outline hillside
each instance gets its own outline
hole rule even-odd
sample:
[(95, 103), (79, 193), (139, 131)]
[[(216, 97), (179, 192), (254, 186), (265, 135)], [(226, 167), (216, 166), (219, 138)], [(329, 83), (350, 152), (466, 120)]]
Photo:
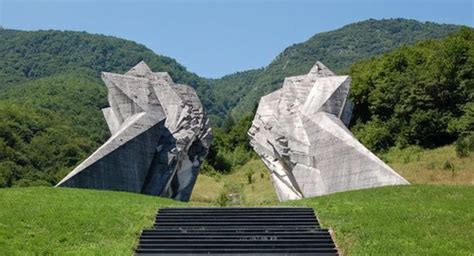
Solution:
[(303, 74), (307, 73), (312, 66), (317, 60), (321, 61), (332, 70), (338, 73), (345, 73), (354, 62), (381, 54), (404, 45), (410, 45), (422, 40), (443, 38), (459, 29), (459, 26), (438, 24), (429, 22), (422, 23), (414, 20), (400, 19), (392, 19), (376, 20), (372, 19), (347, 25), (337, 30), (316, 34), (307, 41), (288, 47), (273, 60), (269, 65), (262, 69), (252, 70), (229, 75), (217, 80), (212, 80), (211, 84), (215, 88), (213, 92), (217, 108), (232, 112), (233, 116), (238, 118), (252, 111), (260, 97), (282, 86), (282, 82), (285, 77)]
[[(399, 19), (378, 21), (372, 20), (352, 24), (338, 30), (319, 34), (304, 43), (293, 46), (264, 69), (243, 72), (220, 79), (228, 85), (212, 83), (190, 72), (171, 58), (158, 55), (145, 47), (133, 42), (112, 37), (81, 32), (42, 31), (30, 32), (7, 30), (0, 30), (0, 131), (0, 187), (55, 184), (69, 171), (108, 138), (109, 134), (100, 109), (107, 105), (105, 88), (99, 77), (99, 71), (123, 72), (143, 58), (153, 70), (168, 71), (176, 81), (194, 86), (212, 120), (223, 125), (223, 130), (215, 129), (215, 141), (203, 169), (213, 171), (228, 171), (244, 164), (251, 158), (252, 154), (247, 142), (246, 132), (252, 117), (248, 112), (236, 127), (231, 129), (233, 121), (225, 118), (226, 111), (237, 104), (241, 107), (246, 106), (239, 98), (261, 96), (261, 88), (272, 89), (261, 85), (266, 81), (281, 81), (283, 77), (295, 73), (300, 74), (305, 65), (311, 65), (313, 61), (306, 58), (319, 59), (323, 51), (328, 56), (340, 51), (327, 46), (345, 45), (354, 38), (358, 55), (353, 60), (377, 53), (381, 50), (428, 37), (436, 38), (444, 36), (458, 27), (449, 25), (440, 25)], [(457, 129), (449, 133), (448, 140), (435, 144), (451, 143), (465, 128), (463, 105), (467, 98), (464, 92), (460, 92), (456, 107), (444, 114), (461, 125), (451, 125)], [(356, 114), (361, 124), (357, 130), (365, 143), (372, 147), (371, 140), (374, 136), (384, 137), (370, 130), (372, 120)], [(322, 58), (344, 68), (350, 64), (341, 55), (336, 64), (336, 57)], [(451, 85), (459, 81), (470, 81), (469, 75), (449, 80)], [(376, 47), (368, 52), (367, 43), (368, 38), (378, 38), (371, 45)], [(310, 47), (319, 49), (314, 53), (297, 50)], [(460, 61), (455, 67), (469, 67), (468, 63)], [(352, 75), (365, 74), (369, 71), (362, 70)], [(410, 90), (411, 83), (406, 83), (406, 90)], [(365, 83), (359, 82), (359, 87), (363, 88)], [(463, 59), (466, 54), (461, 51), (460, 55)], [(428, 56), (434, 52), (425, 50)], [(445, 104), (438, 107), (444, 111)], [(445, 88), (449, 92), (453, 86)], [(362, 99), (354, 99), (357, 104)], [(282, 63), (288, 63), (283, 69)], [(437, 126), (431, 126), (435, 131)], [(320, 44), (321, 40), (327, 43)]]
[(408, 147), (404, 149), (393, 148), (379, 155), (383, 160), (404, 177), (413, 184), (433, 184), (456, 185), (474, 185), (474, 154), (464, 157), (457, 156), (455, 147), (450, 145), (431, 149), (425, 149), (415, 146)]
[[(238, 165), (232, 170), (227, 173), (219, 172), (204, 172), (199, 175), (192, 195), (191, 202), (201, 204), (236, 205), (258, 205), (277, 204), (278, 202), (270, 177), (270, 173), (262, 161), (254, 158), (250, 160), (242, 165)], [(474, 185), (474, 153), (464, 157), (458, 157), (456, 153), (455, 146), (449, 145), (433, 149), (426, 149), (416, 146), (412, 146), (402, 149), (394, 148), (382, 153), (378, 153), (379, 157), (412, 184), (449, 185)]]
[(200, 90), (207, 89), (205, 80), (190, 72), (183, 66), (170, 57), (159, 55), (146, 47), (135, 42), (110, 36), (82, 32), (49, 30), (31, 31), (23, 31), (3, 29), (0, 32), (0, 88), (2, 92), (7, 87), (32, 80), (58, 74), (79, 74), (99, 78), (101, 71), (120, 73), (124, 73), (143, 59), (153, 71), (169, 72), (175, 82), (189, 84), (198, 90), (202, 101), (208, 111), (215, 112), (212, 101), (206, 96), (206, 92)]
[[(474, 237), (473, 229), (469, 228), (474, 218), (471, 210), (474, 193), (474, 186), (438, 186), (416, 185), (389, 187), (341, 193), (298, 201), (287, 202), (282, 205), (307, 206), (315, 208), (323, 226), (332, 228), (335, 232), (336, 240), (340, 250), (347, 255), (362, 255), (373, 254), (394, 255), (421, 254), (466, 255), (473, 252), (472, 241)], [(137, 243), (140, 230), (151, 226), (158, 208), (170, 206), (185, 206), (185, 204), (161, 198), (130, 193), (59, 188), (31, 187), (0, 189), (0, 251), (15, 255), (34, 254), (130, 255)]]
[(81, 32), (48, 30), (32, 31), (23, 31), (4, 29), (0, 31), (0, 88), (20, 82), (66, 72), (78, 72), (89, 71), (93, 76), (100, 77), (100, 71), (115, 72), (125, 72), (143, 59), (152, 69), (169, 72), (176, 81), (186, 83), (198, 88), (199, 80), (198, 76), (189, 72), (173, 59), (165, 56), (158, 55), (144, 46), (134, 42), (109, 36)]
[(65, 72), (89, 70), (94, 76), (99, 77), (101, 71), (116, 72), (125, 72), (143, 59), (152, 69), (169, 72), (175, 80), (197, 87), (199, 78), (188, 71), (173, 59), (165, 56), (158, 55), (144, 46), (131, 41), (110, 36), (80, 32), (51, 30), (25, 31), (2, 29), (0, 33), (0, 79), (2, 86), (21, 81), (43, 77)]
[[(143, 58), (153, 70), (169, 72), (175, 81), (192, 85), (198, 90), (203, 87), (204, 80), (189, 72), (174, 60), (168, 57), (157, 55), (144, 46), (133, 42), (108, 36), (89, 34), (84, 32), (56, 31), (41, 31), (29, 32), (4, 29), (0, 33), (0, 187), (39, 185), (51, 185), (57, 182), (76, 165), (91, 153), (110, 136), (100, 109), (108, 105), (106, 88), (100, 78), (100, 71), (124, 73)], [(201, 98), (206, 105), (206, 98)], [(206, 109), (212, 109), (208, 104)]]
[[(412, 46), (405, 46), (376, 57), (353, 64), (350, 69), (352, 81), (350, 98), (355, 104), (350, 127), (355, 136), (367, 147), (375, 152), (383, 152), (393, 148), (406, 148), (414, 145), (424, 149), (433, 148), (455, 143), (458, 157), (464, 157), (470, 154), (474, 149), (474, 30), (470, 28), (463, 28), (442, 40), (429, 40), (419, 42)], [(215, 169), (221, 171), (238, 168), (242, 163), (233, 159), (250, 159), (245, 150), (252, 151), (244, 134), (250, 127), (252, 115), (248, 115), (236, 122), (229, 117), (221, 128), (214, 129), (216, 136), (208, 160)]]
[[(323, 226), (334, 229), (337, 244), (345, 255), (402, 255), (417, 254), (468, 255), (474, 252), (472, 199), (474, 194), (474, 31), (470, 28), (400, 19), (359, 21), (334, 31), (317, 34), (305, 42), (290, 46), (264, 68), (240, 72), (217, 79), (206, 79), (190, 72), (171, 58), (159, 55), (142, 45), (114, 37), (67, 31), (39, 31), (31, 32), (0, 29), (0, 251), (12, 254), (96, 254), (131, 255), (136, 244), (140, 230), (151, 226), (158, 208), (170, 206), (284, 205), (289, 206), (309, 206), (316, 210)], [(49, 187), (54, 184), (105, 141), (110, 135), (100, 109), (107, 106), (106, 88), (100, 79), (99, 71), (123, 73), (143, 58), (154, 71), (168, 71), (176, 82), (189, 84), (196, 88), (207, 111), (218, 128), (214, 128), (215, 138), (208, 157), (202, 166), (190, 203), (183, 203), (162, 198), (130, 193)], [(278, 202), (266, 168), (249, 147), (246, 133), (253, 117), (252, 112), (259, 97), (281, 86), (284, 77), (305, 73), (316, 60), (322, 61), (337, 72), (350, 74), (353, 78), (351, 99), (356, 103), (351, 129), (362, 142), (414, 185), (388, 187), (347, 192), (283, 203)]]
[(100, 109), (107, 105), (106, 98), (106, 88), (100, 84), (99, 79), (93, 76), (85, 76), (81, 74), (71, 73), (67, 74), (59, 74), (33, 80), (15, 85), (14, 90), (3, 91), (3, 99), (0, 104), (0, 187), (38, 185), (50, 185), (54, 184), (68, 173), (76, 164), (84, 159), (100, 145), (109, 135), (107, 126), (102, 116)]

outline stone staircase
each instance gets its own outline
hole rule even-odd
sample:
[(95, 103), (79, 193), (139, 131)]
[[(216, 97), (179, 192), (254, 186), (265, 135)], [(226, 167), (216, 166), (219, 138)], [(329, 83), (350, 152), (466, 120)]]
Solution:
[(218, 254), (234, 255), (339, 255), (328, 229), (321, 228), (312, 208), (280, 207), (250, 208), (236, 207), (216, 208), (189, 207), (187, 208), (163, 208), (158, 211), (154, 228), (143, 230), (136, 252), (137, 255), (163, 255), (168, 254), (181, 255)]

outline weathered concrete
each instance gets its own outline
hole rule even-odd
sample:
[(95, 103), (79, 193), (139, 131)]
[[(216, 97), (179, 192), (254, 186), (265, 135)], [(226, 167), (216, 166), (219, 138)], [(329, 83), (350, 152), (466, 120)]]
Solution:
[(108, 89), (108, 99), (110, 107), (103, 109), (103, 113), (112, 134), (111, 138), (65, 177), (57, 186), (63, 186), (128, 191), (133, 192), (164, 196), (184, 201), (188, 201), (198, 174), (200, 165), (208, 151), (210, 145), (211, 137), (209, 124), (200, 101), (194, 89), (188, 85), (175, 84), (169, 75), (164, 72), (153, 73), (143, 61), (123, 75), (103, 72), (102, 78)]
[(307, 75), (287, 77), (282, 88), (261, 98), (252, 126), (248, 133), (253, 147), (270, 170), (273, 183), (280, 200), (291, 200), (343, 191), (397, 184), (408, 184), (408, 182), (361, 144), (346, 127), (350, 121), (353, 105), (348, 99), (351, 80), (350, 76), (337, 76), (321, 63), (317, 62)]

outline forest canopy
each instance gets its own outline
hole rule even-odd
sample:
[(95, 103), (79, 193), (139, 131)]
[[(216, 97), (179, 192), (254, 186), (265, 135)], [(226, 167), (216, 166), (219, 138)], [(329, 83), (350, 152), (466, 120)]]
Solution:
[(383, 150), (393, 146), (404, 147), (408, 145), (418, 145), (424, 147), (435, 147), (451, 143), (460, 137), (470, 136), (474, 129), (474, 30), (470, 28), (463, 28), (462, 30), (441, 41), (432, 40), (421, 42), (411, 47), (406, 46), (379, 57), (359, 62), (353, 65), (349, 71), (352, 77), (351, 98), (355, 105), (352, 121), (352, 129), (356, 136), (367, 146), (373, 150)]

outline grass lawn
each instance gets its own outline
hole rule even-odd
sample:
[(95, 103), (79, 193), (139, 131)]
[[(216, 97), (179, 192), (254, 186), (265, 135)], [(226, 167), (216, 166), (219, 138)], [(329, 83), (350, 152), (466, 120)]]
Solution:
[[(131, 255), (136, 244), (141, 230), (152, 225), (157, 208), (169, 206), (216, 205), (220, 194), (235, 194), (239, 196), (228, 205), (289, 205), (314, 207), (324, 227), (332, 228), (335, 232), (336, 242), (345, 255), (474, 255), (474, 186), (468, 186), (474, 184), (474, 155), (464, 158), (456, 158), (452, 145), (431, 150), (421, 150), (414, 148), (399, 150), (394, 149), (380, 156), (414, 185), (388, 187), (347, 192), (283, 203), (278, 203), (267, 169), (260, 160), (253, 160), (226, 175), (199, 176), (190, 203), (186, 204), (163, 198), (130, 193), (42, 187), (0, 189), (0, 255), (48, 254)], [(459, 184), (455, 185), (442, 185), (438, 184)]]
[[(321, 197), (283, 203), (283, 205), (306, 206), (313, 207), (317, 212), (324, 227), (332, 228), (335, 232), (337, 244), (345, 255), (411, 255), (415, 254), (464, 255), (472, 255), (474, 251), (472, 244), (474, 240), (474, 186), (411, 185), (380, 188), (340, 193)], [(0, 252), (4, 252), (8, 255), (41, 254), (131, 255), (141, 230), (152, 225), (157, 208), (169, 206), (187, 206), (185, 204), (161, 198), (129, 193), (57, 188), (32, 187), (22, 188), (0, 189)]]
[(157, 209), (166, 206), (180, 206), (184, 204), (172, 200), (130, 193), (60, 188), (33, 187), (29, 188), (18, 188), (0, 189), (0, 255), (49, 254), (61, 255), (66, 254), (99, 255), (131, 255), (137, 242), (138, 236), (143, 228), (152, 226)]
[(339, 193), (332, 195), (295, 201), (286, 202), (285, 205), (302, 206), (308, 206), (315, 209), (323, 226), (332, 228), (335, 232), (336, 242), (345, 255), (474, 255), (474, 186), (418, 185), (411, 186), (398, 186)]

